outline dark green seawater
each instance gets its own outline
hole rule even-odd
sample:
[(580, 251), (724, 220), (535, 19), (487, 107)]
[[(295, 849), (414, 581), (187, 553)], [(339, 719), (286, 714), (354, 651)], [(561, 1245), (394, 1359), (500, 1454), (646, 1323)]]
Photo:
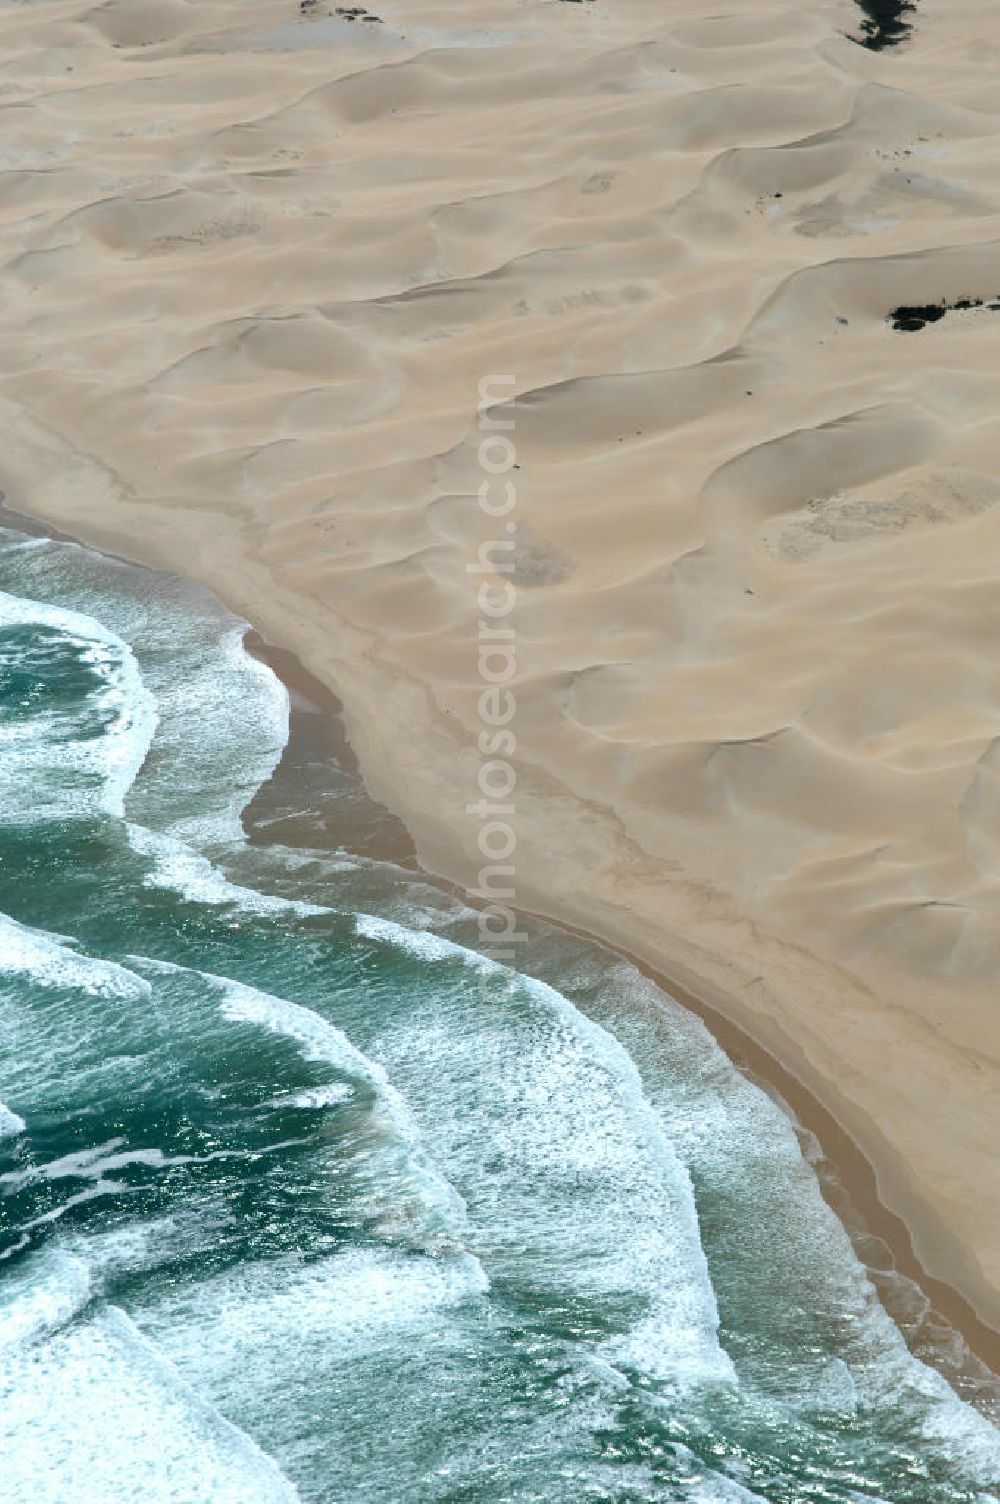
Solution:
[[(109, 562), (74, 546), (0, 531), (0, 1456), (1, 1504), (261, 1504), (279, 1501), (465, 1504), (679, 1501), (982, 1501), (1000, 1477), (1000, 1437), (987, 1418), (992, 1386), (874, 1240), (854, 1244), (819, 1192), (819, 1153), (776, 1103), (730, 1064), (695, 1018), (602, 950), (539, 926), (523, 953), (530, 977), (477, 956), (470, 912), (410, 872), (336, 845), (376, 816), (341, 769), (309, 757), (267, 784), (288, 740), (288, 698), (273, 674), (243, 652), (243, 626), (194, 586)], [(300, 839), (313, 818), (325, 835), (312, 851)], [(245, 840), (241, 812), (253, 800), (255, 840)]]

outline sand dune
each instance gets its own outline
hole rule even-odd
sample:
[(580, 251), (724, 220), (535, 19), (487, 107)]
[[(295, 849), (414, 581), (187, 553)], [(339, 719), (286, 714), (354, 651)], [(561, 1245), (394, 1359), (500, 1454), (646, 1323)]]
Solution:
[[(709, 17), (696, 2), (391, 0), (372, 22), (285, 0), (37, 0), (0, 8), (4, 145), (0, 166), (0, 393), (5, 421), (0, 476), (13, 502), (93, 541), (201, 577), (340, 693), (372, 789), (409, 822), (428, 865), (466, 882), (481, 863), (465, 804), (477, 795), (477, 602), (466, 567), (493, 526), (478, 508), (477, 383), (492, 372), (513, 374), (517, 483), (518, 902), (595, 930), (658, 965), (745, 1023), (820, 1095), (874, 1159), (885, 1199), (911, 1222), (921, 1259), (1000, 1326), (996, 979), (1000, 972), (1000, 309), (1000, 140), (993, 5), (921, 0), (907, 44), (877, 53), (855, 44), (861, 13), (849, 0), (803, 6), (764, 0)], [(893, 308), (962, 305), (915, 332), (891, 327)]]

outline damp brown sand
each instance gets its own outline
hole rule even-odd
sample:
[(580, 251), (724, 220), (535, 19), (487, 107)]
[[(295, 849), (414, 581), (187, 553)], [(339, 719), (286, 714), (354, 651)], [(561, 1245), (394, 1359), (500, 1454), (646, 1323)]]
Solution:
[[(959, 1333), (974, 1358), (969, 1370), (970, 1386), (986, 1398), (991, 1419), (1000, 1416), (1000, 1333), (980, 1320), (968, 1302), (949, 1284), (928, 1274), (916, 1257), (910, 1232), (904, 1220), (888, 1209), (879, 1196), (876, 1170), (853, 1138), (807, 1087), (747, 1032), (704, 996), (604, 938), (538, 913), (524, 913), (523, 918), (548, 923), (622, 959), (701, 1020), (732, 1062), (762, 1087), (818, 1141), (829, 1173), (820, 1177), (820, 1185), (834, 1212), (842, 1219), (865, 1262), (863, 1242), (878, 1238), (890, 1253), (892, 1271), (912, 1280), (931, 1301), (932, 1314)], [(361, 772), (344, 724), (343, 707), (333, 691), (304, 667), (292, 652), (267, 644), (255, 630), (247, 634), (246, 647), (282, 680), (290, 695), (291, 711), (288, 749), (271, 782), (295, 779), (294, 769), (314, 757), (332, 758), (356, 777)], [(405, 826), (373, 801), (359, 781), (353, 812), (354, 830), (368, 832), (374, 810), (381, 834), (377, 851), (366, 842), (366, 854), (417, 872), (424, 872)], [(438, 874), (428, 871), (429, 878), (465, 903), (476, 904), (466, 892)], [(350, 828), (343, 825), (331, 833), (333, 849), (351, 851)], [(268, 833), (255, 829), (252, 804), (244, 819), (250, 839), (266, 843)], [(315, 846), (315, 831), (311, 825), (300, 834), (303, 847)], [(518, 963), (531, 973), (530, 944), (518, 955)], [(294, 830), (286, 821), (282, 827), (282, 841), (296, 845)], [(979, 1363), (991, 1372), (981, 1374)]]
[[(806, 1085), (747, 1030), (728, 1017), (726, 1000), (647, 962), (612, 939), (557, 918), (540, 907), (523, 913), (525, 918), (543, 921), (621, 958), (705, 1023), (719, 1045), (736, 1066), (768, 1091), (819, 1144), (830, 1173), (819, 1177), (824, 1195), (847, 1228), (864, 1262), (863, 1242), (871, 1237), (882, 1241), (889, 1253), (891, 1270), (913, 1281), (930, 1301), (933, 1314), (959, 1334), (972, 1356), (965, 1373), (945, 1366), (944, 1373), (995, 1419), (1000, 1412), (1000, 1333), (981, 1318), (957, 1288), (928, 1272), (916, 1255), (910, 1227), (881, 1199), (876, 1168), (846, 1128)], [(289, 739), (284, 754), (268, 783), (295, 797), (296, 770), (308, 763), (326, 763), (348, 780), (350, 799), (338, 808), (336, 825), (317, 823), (315, 810), (304, 810), (300, 821), (284, 818), (281, 825), (282, 844), (315, 850), (325, 831), (332, 851), (362, 854), (426, 876), (467, 903), (475, 903), (463, 889), (421, 862), (408, 828), (369, 793), (345, 723), (344, 707), (333, 689), (309, 670), (292, 650), (268, 643), (256, 628), (247, 629), (245, 648), (274, 672), (288, 691), (290, 707)], [(66, 542), (94, 545), (0, 501), (0, 525)], [(255, 822), (255, 809), (268, 795), (267, 784), (243, 815), (249, 840), (267, 845), (268, 830)], [(153, 568), (124, 548), (101, 547), (101, 553), (142, 568)], [(518, 961), (530, 973), (530, 949)]]

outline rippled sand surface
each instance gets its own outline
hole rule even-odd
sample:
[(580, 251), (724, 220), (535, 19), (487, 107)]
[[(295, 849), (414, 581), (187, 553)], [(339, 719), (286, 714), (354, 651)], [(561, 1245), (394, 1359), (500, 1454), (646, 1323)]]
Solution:
[[(748, 1026), (819, 1093), (875, 1160), (885, 1200), (909, 1220), (923, 1262), (1000, 1322), (1000, 1251), (996, 1190), (1000, 825), (997, 567), (1000, 515), (1000, 277), (995, 15), (985, 0), (920, 0), (901, 46), (862, 48), (857, 6), (757, 0), (708, 17), (694, 0), (398, 2), (355, 20), (281, 0), (116, 0), (96, 6), (40, 0), (0, 8), (2, 478), (14, 502), (95, 541), (202, 578), (339, 691), (372, 789), (409, 822), (426, 863), (464, 882), (481, 864), (466, 806), (477, 784), (477, 583), (465, 570), (492, 527), (479, 508), (477, 385), (492, 372), (516, 378), (517, 901), (600, 933), (661, 967)], [(950, 311), (916, 329), (893, 328), (891, 310), (947, 303)]]

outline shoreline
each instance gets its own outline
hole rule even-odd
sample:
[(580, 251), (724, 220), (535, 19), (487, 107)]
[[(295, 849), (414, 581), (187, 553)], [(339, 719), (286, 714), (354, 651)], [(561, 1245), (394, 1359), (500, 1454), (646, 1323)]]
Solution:
[[(719, 18), (699, 4), (486, 5), (470, 30), (467, 8), (449, 0), (368, 26), (224, 0), (216, 4), (6, 14), (6, 85), (21, 127), (1, 230), (11, 295), (4, 304), (3, 489), (87, 543), (196, 580), (338, 694), (348, 736), (397, 848), (403, 821), (426, 871), (473, 891), (509, 841), (515, 906), (614, 946), (760, 1044), (858, 1146), (925, 1274), (960, 1294), (991, 1353), (1000, 1348), (1000, 705), (996, 560), (1000, 547), (1000, 323), (995, 319), (1000, 118), (988, 62), (995, 17), (986, 0), (920, 10), (905, 47), (858, 46), (861, 10), (836, 0), (803, 14), (778, 0)], [(517, 691), (508, 763), (485, 774), (483, 683)], [(301, 805), (291, 826), (335, 838), (358, 781), (332, 774), (313, 820)], [(516, 575), (516, 619), (494, 627), (493, 612), (509, 575)], [(487, 818), (484, 778), (498, 800), (517, 789), (511, 824)], [(943, 319), (895, 319), (898, 309), (946, 308)], [(383, 822), (353, 822), (374, 854)]]
[[(982, 1320), (957, 1288), (929, 1273), (916, 1255), (909, 1226), (879, 1198), (876, 1169), (855, 1139), (811, 1090), (757, 1039), (705, 999), (628, 950), (583, 927), (534, 911), (514, 906), (518, 916), (550, 925), (620, 958), (703, 1022), (729, 1060), (783, 1105), (796, 1125), (815, 1136), (833, 1176), (832, 1186), (819, 1175), (822, 1193), (856, 1244), (859, 1235), (881, 1239), (892, 1257), (892, 1272), (914, 1281), (933, 1308), (960, 1336), (971, 1354), (1000, 1379), (1000, 1334)], [(309, 671), (292, 651), (266, 643), (255, 627), (245, 637), (246, 649), (271, 668), (288, 690), (292, 706), (288, 749), (294, 756), (294, 740), (302, 732), (302, 701), (308, 706), (305, 715), (321, 717), (328, 735), (328, 754), (345, 757), (349, 770), (364, 775), (344, 725), (343, 707), (335, 692)], [(386, 850), (383, 859), (413, 868), (472, 907), (476, 904), (458, 884), (422, 863), (407, 830), (411, 851)], [(366, 789), (366, 799), (384, 808)], [(280, 763), (270, 781), (281, 776)], [(518, 958), (529, 966), (530, 957)]]
[[(969, 1354), (1000, 1380), (1000, 1333), (980, 1316), (958, 1286), (930, 1273), (917, 1254), (914, 1228), (880, 1195), (878, 1165), (819, 1095), (760, 1038), (732, 1018), (718, 1000), (646, 960), (641, 954), (591, 929), (539, 908), (515, 905), (515, 912), (574, 935), (621, 958), (703, 1022), (732, 1063), (783, 1104), (799, 1127), (814, 1135), (833, 1174), (833, 1189), (847, 1199), (831, 1199), (830, 1186), (819, 1176), (822, 1192), (854, 1241), (863, 1234), (882, 1240), (892, 1256), (892, 1271), (914, 1281), (932, 1307), (961, 1338)], [(289, 738), (284, 755), (268, 782), (277, 778), (305, 719), (320, 719), (326, 755), (360, 778), (367, 802), (387, 811), (394, 830), (394, 843), (378, 851), (381, 859), (424, 873), (437, 884), (472, 905), (461, 884), (420, 858), (417, 843), (406, 822), (370, 791), (362, 759), (351, 742), (344, 707), (336, 692), (308, 668), (292, 649), (272, 644), (252, 622), (243, 637), (246, 650), (270, 667), (286, 688), (290, 701)], [(75, 544), (137, 567), (168, 573), (180, 573), (103, 544), (94, 543), (11, 506), (0, 493), (0, 526)], [(225, 600), (220, 590), (205, 586), (245, 621), (247, 614)], [(845, 1210), (857, 1218), (853, 1226)]]

